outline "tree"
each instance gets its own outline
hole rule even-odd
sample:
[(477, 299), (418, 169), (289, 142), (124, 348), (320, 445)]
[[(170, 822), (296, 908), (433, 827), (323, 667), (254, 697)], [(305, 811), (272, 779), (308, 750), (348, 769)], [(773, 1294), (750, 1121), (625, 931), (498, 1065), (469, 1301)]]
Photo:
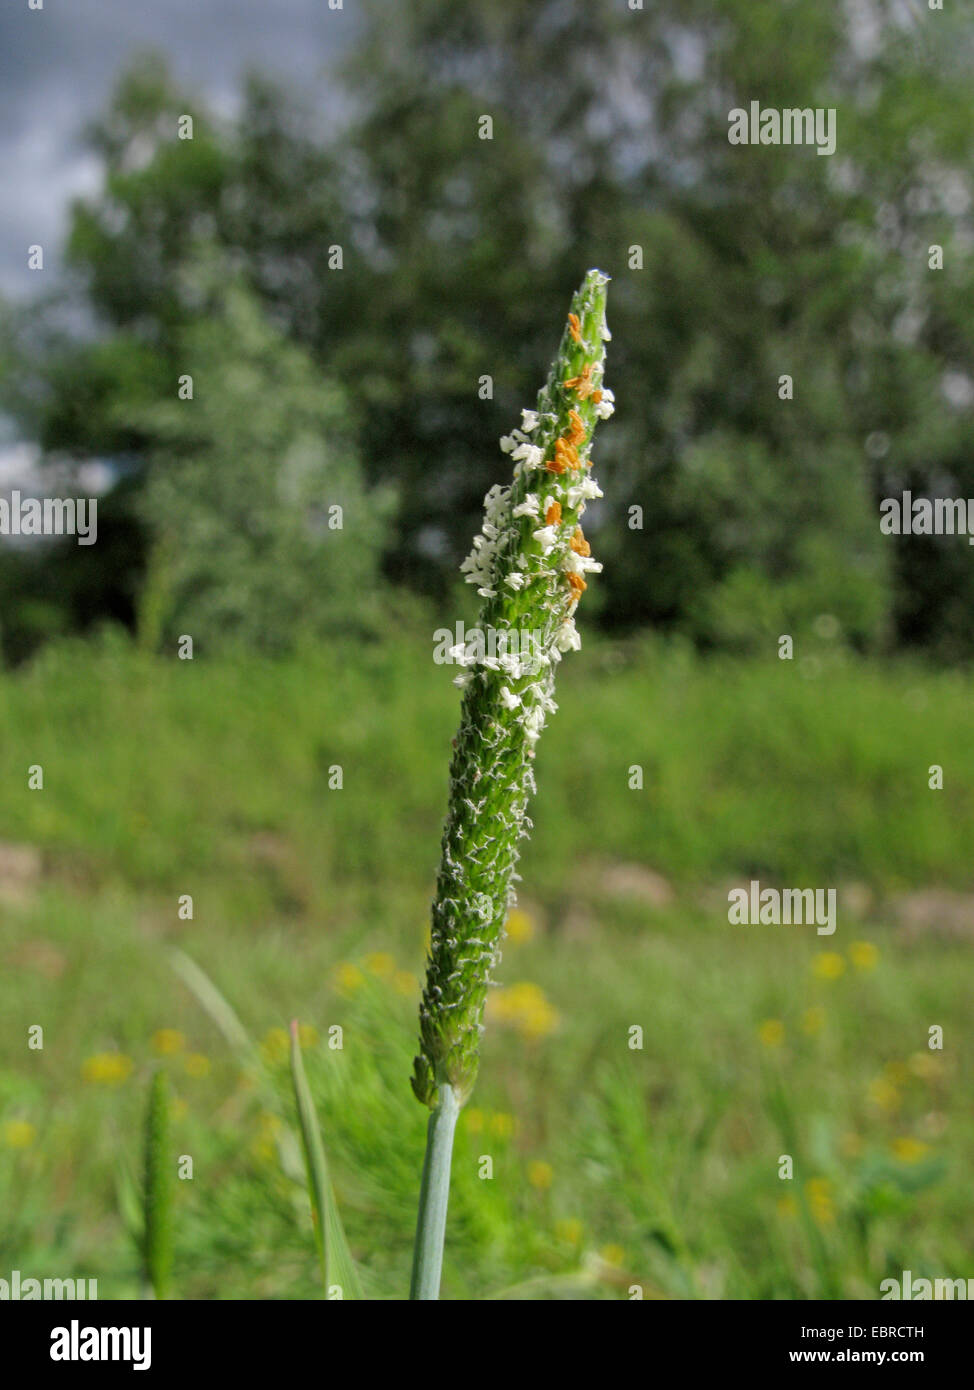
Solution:
[(253, 294), (209, 267), (196, 277), (208, 283), (208, 312), (184, 331), (179, 340), (180, 376), (167, 401), (139, 414), (137, 422), (155, 440), (141, 510), (153, 540), (149, 572), (140, 607), (141, 639), (151, 647), (189, 634), (204, 651), (237, 644), (271, 653), (286, 651), (305, 638), (324, 638), (379, 625), (382, 594), (377, 559), (393, 498), (390, 488), (367, 493), (361, 481), (346, 393), (323, 378), (304, 352), (270, 325)]

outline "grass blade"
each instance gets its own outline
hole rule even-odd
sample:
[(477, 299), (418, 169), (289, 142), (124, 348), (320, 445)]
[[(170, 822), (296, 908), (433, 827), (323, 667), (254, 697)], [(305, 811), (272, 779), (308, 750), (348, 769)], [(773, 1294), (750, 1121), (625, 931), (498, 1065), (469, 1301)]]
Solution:
[(146, 1120), (145, 1143), (143, 1255), (146, 1277), (157, 1299), (163, 1300), (169, 1296), (173, 1258), (173, 1207), (175, 1176), (169, 1141), (169, 1093), (168, 1076), (163, 1070), (157, 1070), (152, 1079)]
[[(175, 948), (170, 957), (173, 968), (215, 1024), (244, 1067), (253, 1073), (266, 1108), (277, 1115), (282, 1111), (277, 1093), (267, 1077), (267, 1072), (258, 1050), (251, 1040), (234, 1009), (206, 973), (184, 952)], [(275, 1137), (275, 1144), (284, 1174), (301, 1188), (305, 1185), (304, 1169), (297, 1140), (289, 1125), (283, 1122)]]
[(341, 1297), (361, 1299), (362, 1292), (341, 1221), (331, 1184), (316, 1114), (302, 1059), (297, 1019), (291, 1022), (291, 1069), (303, 1146), (316, 1243), (321, 1265), (326, 1298), (337, 1285), (341, 1290)]
[(259, 1059), (255, 1048), (235, 1011), (206, 973), (187, 955), (179, 949), (173, 949), (170, 957), (173, 968), (209, 1015), (232, 1048), (246, 1059), (257, 1063)]

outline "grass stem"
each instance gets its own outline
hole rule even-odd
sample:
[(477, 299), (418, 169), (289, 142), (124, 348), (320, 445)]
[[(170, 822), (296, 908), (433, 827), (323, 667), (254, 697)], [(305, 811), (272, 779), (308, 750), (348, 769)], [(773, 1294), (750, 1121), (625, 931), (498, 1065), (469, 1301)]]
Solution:
[(454, 1135), (460, 1107), (454, 1088), (444, 1083), (439, 1086), (437, 1107), (430, 1114), (427, 1133), (427, 1144), (422, 1177), (410, 1293), (411, 1300), (437, 1300), (439, 1295)]

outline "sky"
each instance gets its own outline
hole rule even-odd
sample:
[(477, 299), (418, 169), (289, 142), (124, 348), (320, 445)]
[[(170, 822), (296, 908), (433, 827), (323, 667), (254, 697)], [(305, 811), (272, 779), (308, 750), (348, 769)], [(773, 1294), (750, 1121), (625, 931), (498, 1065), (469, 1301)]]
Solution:
[(79, 140), (84, 125), (104, 109), (118, 73), (135, 52), (150, 47), (164, 51), (176, 78), (201, 94), (216, 111), (232, 112), (241, 74), (251, 66), (286, 78), (290, 85), (324, 92), (326, 67), (347, 45), (357, 20), (358, 0), (342, 0), (341, 11), (328, 7), (337, 0), (33, 0), (44, 8), (31, 11), (30, 0), (3, 0), (0, 9), (0, 293), (18, 300), (35, 292), (37, 273), (27, 269), (27, 247), (38, 244), (44, 247), (45, 270), (58, 270), (70, 199), (96, 189), (98, 168)]

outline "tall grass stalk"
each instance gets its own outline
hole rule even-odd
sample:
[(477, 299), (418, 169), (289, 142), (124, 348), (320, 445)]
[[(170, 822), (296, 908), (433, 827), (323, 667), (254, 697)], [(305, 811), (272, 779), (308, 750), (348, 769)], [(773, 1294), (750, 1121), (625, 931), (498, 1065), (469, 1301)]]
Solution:
[(175, 1178), (174, 1161), (170, 1151), (170, 1104), (168, 1075), (161, 1069), (154, 1073), (150, 1086), (145, 1125), (144, 1176), (143, 1258), (146, 1281), (157, 1299), (163, 1300), (169, 1297), (173, 1260), (173, 1209)]
[(515, 464), (512, 484), (492, 487), (485, 499), (485, 520), (462, 570), (484, 601), (478, 629), (450, 653), (463, 669), (456, 682), (464, 691), (460, 724), (450, 770), (450, 795), (432, 916), (431, 943), (420, 1013), (420, 1049), (411, 1083), (418, 1099), (431, 1108), (419, 1206), (411, 1290), (412, 1299), (431, 1300), (439, 1296), (453, 1139), (459, 1113), (476, 1080), (484, 1008), (509, 909), (514, 904), (519, 842), (529, 834), (528, 800), (535, 787), (533, 768), (536, 743), (554, 704), (555, 671), (563, 654), (581, 645), (573, 618), (589, 572), (599, 571), (579, 523), (587, 501), (603, 495), (590, 474), (592, 437), (597, 420), (613, 413), (613, 396), (603, 385), (607, 277), (593, 269), (573, 298), (559, 349), (534, 410), (523, 410), (521, 426), (500, 442)]
[(427, 1146), (422, 1175), (419, 1214), (414, 1252), (410, 1297), (416, 1300), (434, 1300), (438, 1298), (441, 1275), (454, 1135), (461, 1107), (453, 1088), (446, 1083), (440, 1087), (438, 1102), (428, 1121)]

